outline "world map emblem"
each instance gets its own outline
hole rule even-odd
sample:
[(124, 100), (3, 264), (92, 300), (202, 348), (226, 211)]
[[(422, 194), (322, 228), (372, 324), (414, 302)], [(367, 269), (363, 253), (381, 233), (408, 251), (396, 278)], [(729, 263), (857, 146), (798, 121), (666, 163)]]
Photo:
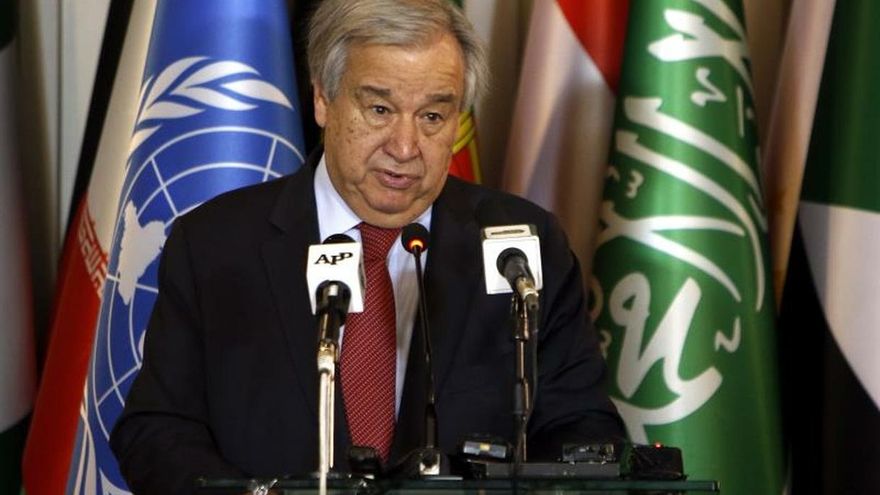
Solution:
[(293, 119), (294, 106), (280, 89), (261, 78), (259, 72), (251, 66), (231, 60), (212, 60), (206, 57), (187, 57), (174, 62), (143, 84), (125, 177), (120, 197), (95, 340), (92, 365), (84, 396), (81, 429), (87, 452), (82, 483), (87, 493), (129, 493), (119, 473), (95, 459), (112, 458), (108, 443), (110, 433), (124, 406), (126, 395), (142, 363), (144, 335), (158, 292), (158, 272), (161, 249), (174, 221), (212, 197), (232, 189), (277, 178), (298, 168), (304, 160), (301, 145), (270, 125), (260, 125), (260, 119), (241, 118), (247, 113), (285, 112), (288, 119)]

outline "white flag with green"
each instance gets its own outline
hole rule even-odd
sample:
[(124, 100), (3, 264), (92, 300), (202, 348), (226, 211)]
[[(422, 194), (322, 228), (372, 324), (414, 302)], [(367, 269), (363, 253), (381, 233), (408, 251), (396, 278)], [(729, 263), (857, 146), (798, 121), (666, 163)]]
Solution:
[(0, 493), (11, 494), (20, 492), (21, 454), (27, 429), (27, 418), (32, 405), (35, 382), (33, 339), (31, 326), (30, 287), (27, 276), (28, 272), (24, 226), (20, 198), (15, 129), (14, 100), (15, 54), (13, 49), (14, 23), (13, 0), (0, 0), (0, 316), (0, 410)]
[(787, 286), (786, 299), (796, 308), (804, 303), (797, 296), (814, 291), (820, 310), (814, 320), (784, 330), (797, 333), (806, 348), (811, 347), (808, 337), (820, 342), (821, 360), (801, 363), (805, 368), (796, 368), (794, 374), (821, 372), (813, 387), (804, 387), (792, 409), (808, 407), (823, 414), (806, 416), (821, 420), (799, 425), (813, 428), (814, 441), (807, 446), (795, 440), (793, 472), (795, 487), (807, 486), (819, 493), (880, 493), (880, 448), (877, 443), (880, 424), (880, 280), (880, 158), (878, 154), (880, 135), (880, 3), (876, 0), (836, 1), (800, 198), (799, 221), (812, 287)]
[(827, 56), (801, 196), (800, 222), (812, 275), (831, 333), (863, 387), (880, 411), (880, 306), (877, 302), (877, 292), (880, 287), (880, 266), (875, 262), (880, 244), (880, 162), (877, 149), (880, 136), (880, 59), (876, 21), (880, 20), (880, 3), (875, 0), (837, 2), (832, 34)]
[(692, 479), (717, 479), (726, 495), (779, 494), (783, 489), (784, 462), (781, 437), (772, 288), (768, 271), (765, 217), (757, 168), (758, 145), (746, 35), (741, 0), (634, 0), (631, 4), (614, 135), (600, 216), (601, 226), (594, 265), (595, 313), (610, 368), (610, 390), (634, 443), (665, 443), (683, 448), (685, 470)]

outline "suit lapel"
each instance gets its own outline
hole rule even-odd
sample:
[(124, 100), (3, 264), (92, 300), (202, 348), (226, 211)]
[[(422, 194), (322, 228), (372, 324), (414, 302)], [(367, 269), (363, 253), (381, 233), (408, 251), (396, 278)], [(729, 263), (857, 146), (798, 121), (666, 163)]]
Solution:
[(314, 196), (312, 168), (308, 162), (289, 181), (280, 195), (269, 220), (278, 230), (278, 235), (264, 242), (262, 246), (262, 255), (274, 300), (281, 320), (284, 337), (296, 370), (296, 376), (309, 408), (317, 420), (317, 373), (316, 368), (317, 328), (315, 319), (311, 313), (305, 273), (308, 245), (320, 242), (319, 238)]
[(471, 204), (474, 199), (462, 191), (462, 186), (457, 179), (450, 178), (432, 211), (431, 244), (425, 279), (434, 365), (435, 385), (438, 393), (443, 388), (471, 311), (471, 305), (475, 299), (473, 295), (478, 293), (482, 279), (481, 252), (479, 227), (475, 218), (475, 205)]
[[(278, 237), (265, 241), (262, 247), (262, 255), (269, 279), (274, 300), (280, 316), (285, 339), (296, 370), (297, 381), (312, 415), (311, 422), (317, 426), (318, 414), (318, 381), (316, 357), (318, 333), (316, 320), (311, 311), (306, 277), (308, 245), (321, 243), (320, 238), (314, 192), (314, 171), (324, 151), (320, 148), (311, 154), (302, 168), (289, 182), (277, 202), (269, 220), (279, 231)], [(347, 459), (350, 437), (343, 407), (340, 382), (337, 375), (336, 392), (335, 431), (335, 465), (337, 470), (346, 470), (348, 465)]]

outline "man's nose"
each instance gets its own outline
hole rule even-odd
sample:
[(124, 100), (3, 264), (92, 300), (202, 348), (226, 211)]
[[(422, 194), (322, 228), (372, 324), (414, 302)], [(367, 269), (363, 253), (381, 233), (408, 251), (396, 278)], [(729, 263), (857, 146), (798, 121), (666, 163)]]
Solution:
[(417, 125), (411, 118), (398, 118), (390, 130), (390, 135), (385, 147), (387, 153), (399, 162), (405, 162), (417, 157), (420, 151), (418, 146), (419, 132)]

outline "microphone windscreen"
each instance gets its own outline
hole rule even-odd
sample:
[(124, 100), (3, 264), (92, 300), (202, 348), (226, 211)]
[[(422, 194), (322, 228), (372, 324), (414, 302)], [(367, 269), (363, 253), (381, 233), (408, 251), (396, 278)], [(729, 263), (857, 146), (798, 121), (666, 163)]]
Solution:
[(517, 258), (524, 260), (528, 259), (526, 254), (520, 249), (516, 247), (506, 247), (497, 257), (496, 266), (500, 274), (504, 275), (505, 268), (511, 260), (513, 258)]
[(419, 253), (427, 251), (428, 247), (429, 232), (421, 223), (411, 223), (403, 227), (401, 235), (401, 242), (406, 251), (413, 254), (417, 248)]

